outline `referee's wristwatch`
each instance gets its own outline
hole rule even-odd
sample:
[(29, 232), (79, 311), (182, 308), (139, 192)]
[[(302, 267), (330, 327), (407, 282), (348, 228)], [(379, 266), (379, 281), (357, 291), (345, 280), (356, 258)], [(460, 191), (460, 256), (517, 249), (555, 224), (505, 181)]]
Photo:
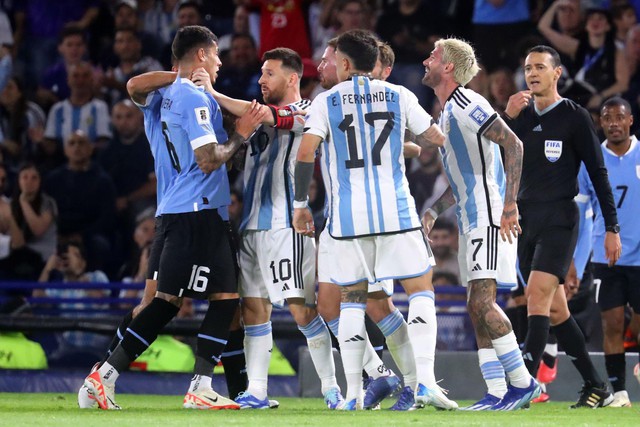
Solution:
[(620, 228), (619, 224), (613, 224), (615, 225), (610, 225), (605, 227), (605, 229), (607, 232), (611, 232), (617, 234), (620, 232)]

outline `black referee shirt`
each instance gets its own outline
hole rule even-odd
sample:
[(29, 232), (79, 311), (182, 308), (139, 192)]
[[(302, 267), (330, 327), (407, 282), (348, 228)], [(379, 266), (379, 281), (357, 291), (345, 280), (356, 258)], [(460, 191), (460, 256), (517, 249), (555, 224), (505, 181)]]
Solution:
[(591, 117), (587, 110), (568, 99), (563, 99), (539, 114), (535, 110), (533, 101), (513, 120), (505, 117), (506, 122), (524, 144), (523, 166), (518, 201), (523, 203), (550, 202), (574, 199), (578, 191), (577, 179), (580, 163), (584, 162), (598, 198), (606, 226), (618, 224), (614, 201), (602, 155), (601, 147), (594, 129)]

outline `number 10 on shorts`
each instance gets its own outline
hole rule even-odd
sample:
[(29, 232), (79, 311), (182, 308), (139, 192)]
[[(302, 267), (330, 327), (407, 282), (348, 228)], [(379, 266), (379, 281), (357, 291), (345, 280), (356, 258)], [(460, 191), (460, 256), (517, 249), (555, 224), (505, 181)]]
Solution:
[(192, 290), (196, 292), (203, 292), (207, 289), (208, 279), (204, 274), (210, 274), (210, 268), (205, 266), (201, 266), (193, 265), (191, 275), (187, 289)]

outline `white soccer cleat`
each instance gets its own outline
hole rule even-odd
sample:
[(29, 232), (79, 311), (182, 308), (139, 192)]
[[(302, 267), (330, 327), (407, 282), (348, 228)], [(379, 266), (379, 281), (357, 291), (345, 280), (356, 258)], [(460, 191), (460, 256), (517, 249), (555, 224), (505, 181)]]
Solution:
[(190, 409), (225, 410), (223, 409), (240, 410), (240, 405), (232, 400), (220, 395), (212, 389), (208, 388), (203, 388), (192, 392), (191, 391), (186, 394), (183, 401), (183, 408)]
[[(90, 392), (88, 388), (83, 383), (78, 392), (78, 405), (80, 409), (90, 409), (96, 406), (97, 404), (96, 400)], [(100, 362), (98, 362), (91, 368), (90, 374), (94, 372), (99, 368)]]
[(95, 371), (85, 378), (84, 384), (97, 403), (100, 409), (107, 410), (118, 410), (122, 408), (115, 402), (115, 387), (112, 385), (104, 384), (98, 371)]
[(453, 410), (458, 409), (458, 405), (455, 401), (449, 400), (446, 396), (447, 391), (436, 384), (433, 384), (430, 388), (422, 384), (418, 384), (415, 394), (415, 403), (418, 404), (429, 405), (441, 410)]
[(607, 406), (610, 407), (619, 408), (622, 407), (631, 407), (632, 405), (629, 398), (628, 394), (626, 390), (622, 390), (614, 393), (614, 398), (612, 402)]

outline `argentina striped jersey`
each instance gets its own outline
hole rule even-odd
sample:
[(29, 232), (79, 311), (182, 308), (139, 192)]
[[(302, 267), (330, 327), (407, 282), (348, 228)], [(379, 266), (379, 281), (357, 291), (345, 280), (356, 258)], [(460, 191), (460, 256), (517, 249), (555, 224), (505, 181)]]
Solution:
[(431, 126), (432, 118), (419, 104), (416, 96), (404, 87), (378, 80), (371, 80), (365, 76), (355, 76), (314, 98), (307, 117), (306, 132), (324, 138), (322, 149), (322, 168), (328, 195), (329, 234), (336, 238), (344, 238), (400, 232), (420, 228), (420, 223), (406, 177), (403, 153), (403, 145), (405, 129), (419, 135)]
[(484, 136), (484, 132), (498, 116), (485, 98), (470, 89), (457, 87), (445, 103), (439, 121), (440, 126), (446, 137), (445, 144), (440, 150), (446, 173), (456, 201), (456, 211), (460, 233), (464, 234), (479, 227), (500, 226), (506, 182), (499, 146)]
[[(276, 129), (274, 127), (261, 125), (251, 139), (246, 155), (244, 173), (244, 189), (242, 221), (240, 226), (240, 230), (265, 230), (286, 228), (291, 227), (292, 210), (294, 194), (293, 185), (294, 169), (298, 150), (301, 142), (304, 123), (304, 116), (296, 116), (292, 130)], [(288, 105), (294, 110), (306, 110), (310, 104), (310, 100), (301, 100)]]

